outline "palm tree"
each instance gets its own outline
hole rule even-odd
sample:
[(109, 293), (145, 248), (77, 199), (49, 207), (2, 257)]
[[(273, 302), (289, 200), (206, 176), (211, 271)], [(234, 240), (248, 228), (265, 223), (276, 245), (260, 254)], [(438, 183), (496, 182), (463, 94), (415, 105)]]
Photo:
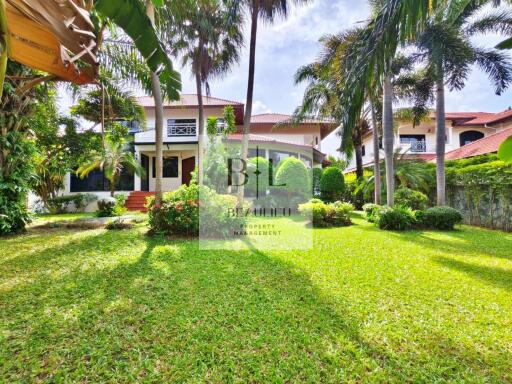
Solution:
[[(339, 97), (344, 86), (344, 81), (339, 70), (338, 63), (344, 54), (346, 48), (358, 33), (357, 28), (339, 34), (323, 36), (320, 40), (322, 48), (317, 61), (299, 68), (295, 75), (295, 84), (307, 82), (302, 104), (295, 112), (292, 122), (296, 123), (311, 117), (332, 119), (339, 124), (344, 105), (340, 101)], [(362, 150), (363, 136), (369, 132), (369, 125), (364, 112), (360, 117), (356, 126), (350, 131), (342, 128), (338, 133), (341, 139), (340, 151), (349, 161), (355, 154), (356, 164), (356, 173), (359, 178), (363, 175)]]
[(135, 158), (132, 153), (126, 150), (126, 140), (113, 140), (111, 137), (107, 136), (105, 143), (105, 148), (100, 152), (93, 153), (88, 161), (78, 168), (76, 172), (79, 177), (84, 178), (88, 176), (91, 171), (99, 169), (103, 171), (106, 178), (109, 180), (111, 197), (114, 197), (117, 183), (123, 170), (127, 169), (139, 176), (143, 176), (144, 170)]
[[(134, 80), (153, 96), (155, 105), (155, 139), (156, 165), (155, 200), (157, 207), (162, 200), (163, 148), (163, 98), (171, 100), (178, 100), (181, 87), (181, 81), (179, 73), (175, 71), (165, 49), (165, 45), (160, 40), (160, 26), (159, 19), (164, 3), (178, 3), (159, 0), (99, 0), (94, 3), (94, 8), (102, 15), (110, 19), (117, 25), (130, 37), (130, 41), (124, 41), (110, 42), (109, 47), (103, 47), (103, 59), (111, 64), (109, 68), (119, 77)], [(125, 17), (129, 13), (130, 17)], [(125, 9), (129, 6), (130, 10)]]
[(428, 21), (426, 27), (413, 41), (414, 45), (419, 51), (418, 59), (426, 63), (426, 72), (435, 83), (436, 97), (436, 113), (437, 201), (437, 205), (445, 205), (446, 201), (445, 170), (445, 151), (447, 138), (445, 120), (445, 83), (452, 90), (459, 90), (464, 87), (471, 65), (475, 64), (487, 73), (494, 85), (496, 94), (500, 94), (512, 83), (512, 63), (506, 55), (495, 49), (486, 49), (475, 46), (469, 38), (478, 33), (512, 31), (512, 13), (506, 12), (491, 13), (475, 20), (477, 13), (482, 7), (481, 2), (471, 1), (464, 11), (454, 16), (442, 9), (434, 13)]
[[(249, 66), (246, 105), (244, 120), (243, 136), (241, 152), (241, 159), (247, 160), (249, 142), (249, 138), (253, 103), (256, 52), (257, 32), (259, 19), (261, 18), (270, 23), (274, 22), (277, 16), (287, 17), (289, 7), (291, 3), (300, 4), (306, 4), (310, 0), (234, 0), (234, 3), (246, 5), (249, 11), (251, 28), (249, 50)], [(239, 190), (239, 201), (242, 202), (244, 195), (244, 189), (242, 185)]]
[(243, 44), (242, 23), (242, 16), (237, 7), (224, 0), (201, 0), (196, 2), (195, 6), (190, 6), (174, 14), (174, 18), (168, 18), (163, 28), (172, 52), (175, 56), (183, 58), (183, 65), (191, 63), (192, 72), (195, 77), (199, 109), (199, 139), (198, 180), (199, 184), (203, 184), (203, 169), (205, 126), (205, 113), (203, 99), (203, 86), (206, 85), (207, 95), (209, 94), (209, 87), (208, 82), (210, 78), (224, 75), (240, 58), (239, 51)]

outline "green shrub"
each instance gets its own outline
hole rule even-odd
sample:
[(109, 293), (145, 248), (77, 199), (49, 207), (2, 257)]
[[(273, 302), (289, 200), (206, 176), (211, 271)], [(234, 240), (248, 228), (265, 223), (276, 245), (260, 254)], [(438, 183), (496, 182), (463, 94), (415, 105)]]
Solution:
[(311, 196), (311, 191), (308, 174), (308, 170), (302, 161), (294, 157), (288, 157), (280, 162), (275, 175), (275, 185), (283, 187), (276, 187), (287, 192), (288, 198), (296, 198), (303, 199), (307, 196)]
[(336, 201), (341, 199), (345, 190), (345, 183), (343, 174), (341, 170), (337, 167), (327, 167), (323, 172), (320, 182), (320, 186), (322, 198), (326, 201), (331, 202)]
[(395, 204), (398, 205), (411, 208), (413, 210), (423, 210), (427, 208), (428, 202), (428, 197), (421, 192), (417, 191), (404, 187), (400, 187), (394, 194)]
[(156, 206), (153, 199), (148, 200), (150, 232), (189, 236), (198, 236), (200, 232), (202, 237), (217, 238), (225, 238), (233, 235), (232, 229), (241, 227), (245, 221), (244, 215), (236, 215), (237, 200), (235, 196), (219, 195), (213, 190), (205, 186), (198, 187), (195, 183), (188, 186), (182, 186), (176, 191), (164, 194), (161, 206)]
[[(258, 186), (259, 197), (263, 198), (266, 194), (266, 192), (269, 186), (269, 168), (270, 164), (268, 160), (264, 158), (260, 157), (255, 157), (247, 160), (247, 172), (250, 176), (246, 185), (245, 186), (245, 190), (248, 196), (255, 197), (257, 188)], [(260, 173), (257, 179), (255, 175), (256, 169)]]
[(321, 195), (321, 191), (320, 184), (323, 171), (321, 168), (312, 168), (310, 171), (312, 190), (313, 196), (316, 197), (320, 197)]
[(125, 222), (123, 219), (120, 218), (108, 221), (105, 227), (105, 229), (110, 230), (125, 230), (133, 228), (133, 224)]
[(418, 211), (416, 214), (416, 218), (420, 226), (427, 228), (430, 228), (442, 230), (453, 230), (456, 224), (461, 223), (463, 218), (460, 212), (453, 208), (442, 206), (429, 208), (425, 211)]
[(413, 229), (416, 223), (416, 218), (414, 213), (411, 209), (407, 207), (398, 206), (394, 208), (387, 207), (383, 207), (378, 210), (376, 221), (380, 229), (391, 230), (408, 230)]
[(126, 194), (117, 194), (115, 197), (116, 201), (116, 204), (113, 211), (113, 215), (116, 216), (122, 216), (127, 213), (128, 210), (125, 206), (127, 199), (128, 198)]
[(370, 203), (363, 205), (363, 211), (365, 212), (367, 221), (372, 223), (376, 221), (378, 211), (383, 207), (381, 206), (376, 204)]
[(110, 217), (114, 216), (114, 210), (116, 206), (117, 202), (115, 198), (109, 197), (105, 198), (103, 198), (98, 200), (97, 205), (98, 205), (98, 209), (96, 212), (96, 216), (99, 217)]
[(313, 226), (318, 227), (346, 226), (351, 224), (350, 213), (355, 209), (350, 203), (336, 202), (332, 204), (327, 204), (318, 199), (312, 199), (307, 203), (299, 205), (299, 211), (303, 217), (311, 219)]

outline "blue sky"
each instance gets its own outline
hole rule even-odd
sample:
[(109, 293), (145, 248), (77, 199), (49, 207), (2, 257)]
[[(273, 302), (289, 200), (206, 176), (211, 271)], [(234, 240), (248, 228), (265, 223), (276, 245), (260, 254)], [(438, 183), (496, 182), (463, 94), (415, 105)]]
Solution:
[[(278, 20), (272, 25), (261, 23), (258, 36), (256, 72), (253, 114), (270, 112), (290, 114), (300, 103), (304, 86), (294, 86), (293, 75), (299, 67), (315, 60), (319, 50), (319, 38), (325, 34), (334, 33), (353, 27), (356, 23), (366, 20), (369, 14), (369, 8), (364, 0), (314, 0), (309, 5), (293, 8), (287, 20)], [(463, 91), (448, 93), (446, 97), (447, 111), (484, 111), (497, 112), (512, 106), (512, 90), (500, 96), (495, 95), (485, 74), (475, 68)], [(248, 50), (244, 49), (241, 61), (232, 71), (223, 78), (209, 82), (212, 96), (244, 102), (246, 96), (248, 57)], [(195, 84), (188, 70), (182, 69), (183, 93), (195, 93)], [(490, 47), (500, 40), (500, 36), (486, 36), (474, 40), (478, 44)], [(324, 150), (333, 153), (339, 140), (331, 138), (324, 144)]]

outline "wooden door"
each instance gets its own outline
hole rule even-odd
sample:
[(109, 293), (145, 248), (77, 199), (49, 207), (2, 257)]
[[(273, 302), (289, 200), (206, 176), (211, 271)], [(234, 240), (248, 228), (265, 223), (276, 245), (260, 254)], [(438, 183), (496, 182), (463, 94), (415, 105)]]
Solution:
[(195, 167), (195, 157), (189, 157), (191, 158), (183, 159), (182, 162), (182, 184), (190, 185), (191, 180), (192, 176), (192, 172), (194, 171)]

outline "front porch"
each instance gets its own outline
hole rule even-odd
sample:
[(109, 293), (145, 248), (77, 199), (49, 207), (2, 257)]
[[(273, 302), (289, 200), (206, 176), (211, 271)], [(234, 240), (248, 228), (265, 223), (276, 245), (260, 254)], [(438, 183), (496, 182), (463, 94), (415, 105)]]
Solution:
[[(196, 144), (189, 144), (171, 145), (164, 144), (163, 159), (162, 191), (172, 191), (178, 189), (181, 185), (190, 183), (192, 173), (197, 164), (197, 153), (198, 149)], [(155, 165), (156, 159), (156, 154), (154, 145), (142, 145), (135, 147), (135, 154), (145, 171), (143, 177), (135, 176), (134, 183), (134, 192), (154, 192), (156, 187), (156, 169)]]

